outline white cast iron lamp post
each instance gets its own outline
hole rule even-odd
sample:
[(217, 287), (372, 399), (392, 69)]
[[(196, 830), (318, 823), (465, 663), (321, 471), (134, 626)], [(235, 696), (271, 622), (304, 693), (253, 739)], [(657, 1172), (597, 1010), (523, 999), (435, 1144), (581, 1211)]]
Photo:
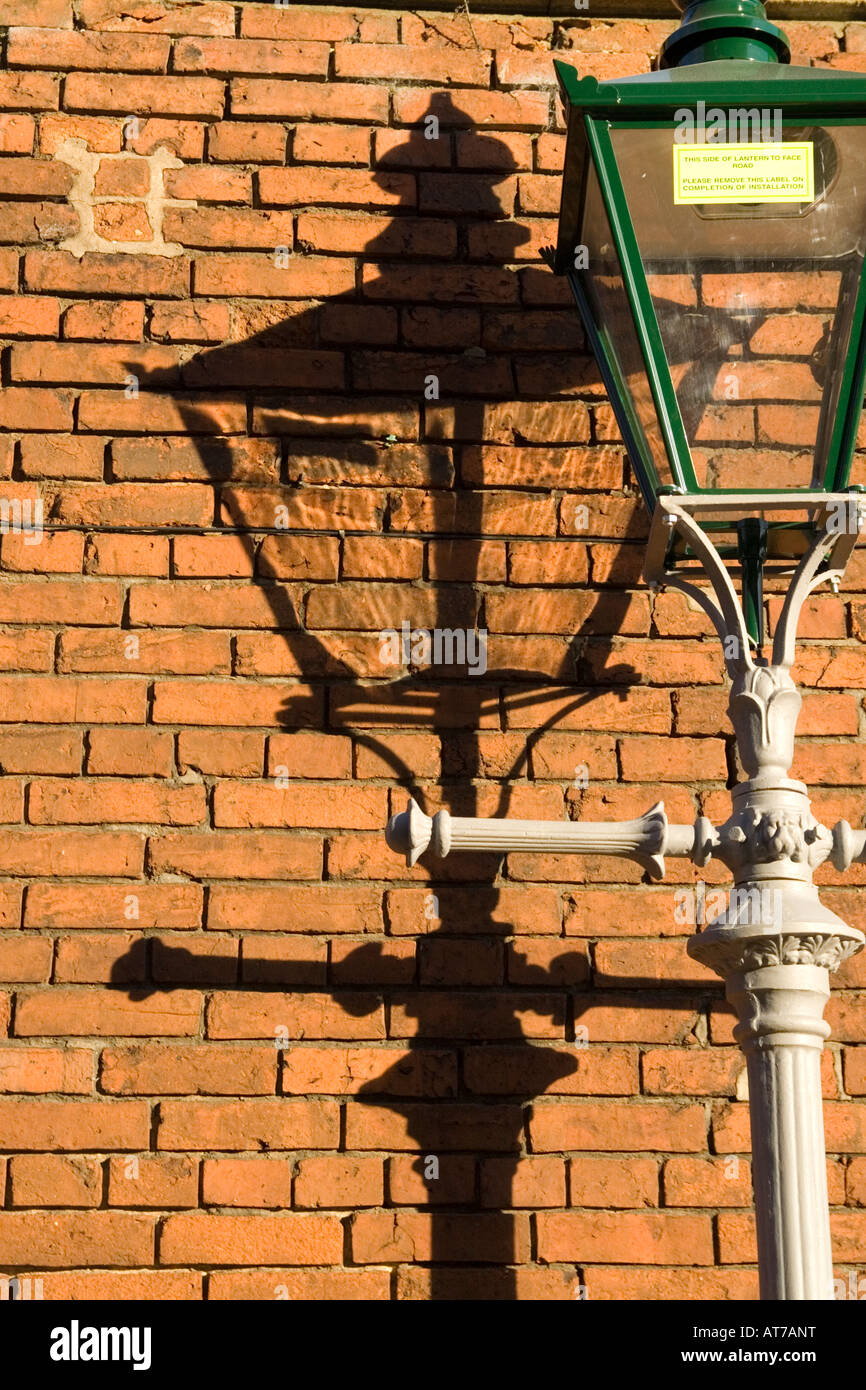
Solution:
[[(462, 851), (592, 853), (631, 858), (660, 879), (666, 856), (686, 857), (699, 867), (715, 856), (734, 876), (728, 909), (688, 942), (688, 953), (721, 976), (738, 1019), (734, 1034), (747, 1059), (761, 1299), (832, 1300), (833, 1288), (820, 1073), (830, 972), (865, 945), (866, 938), (820, 903), (813, 871), (829, 859), (840, 872), (866, 857), (866, 833), (841, 821), (831, 830), (815, 821), (805, 784), (788, 777), (801, 698), (789, 674), (804, 600), (823, 582), (836, 590), (864, 522), (866, 498), (848, 482), (866, 380), (866, 80), (858, 74), (791, 68), (785, 36), (766, 20), (761, 0), (676, 0), (685, 18), (662, 50), (658, 72), (601, 85), (556, 63), (569, 123), (558, 245), (550, 263), (569, 280), (652, 521), (644, 575), (651, 588), (677, 588), (709, 615), (722, 642), (730, 689), (729, 712), (745, 779), (732, 789), (732, 814), (718, 829), (703, 817), (693, 826), (669, 825), (661, 802), (635, 822), (593, 824), (427, 817), (414, 802), (388, 824), (387, 842), (412, 865), (427, 850), (440, 857)], [(785, 342), (780, 312), (797, 311), (797, 327), (808, 342), (795, 363), (762, 358), (759, 333), (767, 324)], [(768, 657), (764, 656), (763, 576), (785, 577), (788, 586)], [(785, 446), (755, 445), (754, 417), (779, 406), (786, 419)]]

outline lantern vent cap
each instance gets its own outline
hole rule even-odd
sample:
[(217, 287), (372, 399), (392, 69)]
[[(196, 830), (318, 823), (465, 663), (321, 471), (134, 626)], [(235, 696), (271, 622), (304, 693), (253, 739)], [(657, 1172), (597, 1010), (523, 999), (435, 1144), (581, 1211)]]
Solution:
[(674, 6), (684, 14), (679, 28), (663, 43), (659, 57), (659, 67), (664, 68), (688, 66), (714, 60), (744, 60), (761, 64), (788, 64), (790, 60), (790, 45), (783, 31), (767, 19), (763, 0), (674, 0)]

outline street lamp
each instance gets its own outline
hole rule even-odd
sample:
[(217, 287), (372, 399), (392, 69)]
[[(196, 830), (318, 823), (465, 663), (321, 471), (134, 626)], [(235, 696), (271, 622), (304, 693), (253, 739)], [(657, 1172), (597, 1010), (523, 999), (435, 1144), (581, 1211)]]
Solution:
[[(866, 858), (866, 833), (841, 820), (832, 831), (815, 821), (805, 785), (788, 777), (801, 698), (790, 676), (802, 603), (822, 582), (837, 588), (866, 515), (866, 496), (848, 483), (866, 380), (866, 78), (853, 74), (790, 67), (788, 42), (757, 0), (675, 0), (685, 14), (651, 74), (602, 83), (555, 63), (569, 123), (558, 244), (549, 261), (569, 280), (652, 521), (644, 573), (651, 587), (677, 588), (704, 609), (719, 634), (731, 683), (729, 710), (746, 779), (732, 789), (732, 815), (718, 830), (703, 816), (692, 826), (672, 826), (659, 803), (639, 820), (611, 825), (452, 818), (446, 810), (429, 819), (414, 802), (388, 824), (387, 842), (412, 864), (423, 851), (528, 850), (611, 854), (635, 859), (655, 878), (663, 876), (665, 855), (723, 862), (735, 879), (726, 910), (688, 942), (688, 953), (720, 974), (739, 1020), (734, 1034), (747, 1057), (761, 1298), (833, 1299), (820, 1070), (830, 972), (866, 944), (866, 938), (821, 903), (811, 876), (828, 859), (840, 870)], [(768, 657), (764, 656), (763, 575), (788, 582)]]

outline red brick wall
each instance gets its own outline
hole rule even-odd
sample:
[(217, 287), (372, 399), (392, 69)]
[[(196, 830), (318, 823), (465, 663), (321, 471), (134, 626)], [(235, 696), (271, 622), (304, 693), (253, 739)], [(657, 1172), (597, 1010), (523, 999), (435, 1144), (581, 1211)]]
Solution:
[[(720, 656), (701, 616), (673, 594), (654, 598), (638, 583), (646, 526), (599, 381), (562, 287), (538, 260), (554, 234), (563, 146), (551, 64), (554, 49), (598, 77), (647, 70), (668, 23), (555, 19), (130, 0), (0, 0), (7, 68), (0, 76), (1, 498), (44, 502), (44, 538), (4, 534), (0, 551), (0, 979), (0, 1272), (41, 1274), (46, 1297), (249, 1298), (574, 1298), (755, 1297), (743, 1067), (719, 984), (688, 960), (674, 895), (692, 872), (675, 861), (662, 887), (612, 860), (476, 856), (409, 871), (383, 845), (384, 821), (408, 796), (464, 814), (607, 819), (640, 813), (662, 795), (672, 820), (727, 816), (730, 748)], [(807, 686), (796, 774), (813, 783), (819, 816), (861, 824), (866, 761), (861, 737), (866, 566), (859, 551), (842, 595), (811, 602), (798, 674)], [(866, 1060), (862, 956), (840, 976), (824, 1075), (834, 1238), (840, 1267), (866, 1263)], [(489, 630), (486, 673), (383, 668), (380, 632), (402, 624)], [(789, 24), (798, 60), (866, 69), (866, 25)], [(828, 882), (827, 901), (862, 927), (861, 870)]]

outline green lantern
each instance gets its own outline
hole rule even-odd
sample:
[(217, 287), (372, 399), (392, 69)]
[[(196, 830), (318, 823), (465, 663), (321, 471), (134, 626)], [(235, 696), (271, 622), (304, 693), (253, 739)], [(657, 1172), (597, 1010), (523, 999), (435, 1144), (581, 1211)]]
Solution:
[[(789, 45), (757, 0), (676, 0), (685, 18), (663, 47), (656, 72), (601, 84), (562, 62), (555, 63), (569, 126), (555, 267), (570, 283), (646, 504), (658, 518), (657, 498), (673, 494), (713, 533), (719, 553), (740, 563), (749, 631), (760, 643), (761, 577), (766, 566), (804, 555), (833, 507), (838, 509), (840, 539), (857, 525), (860, 513), (848, 490), (866, 376), (866, 76), (791, 66)], [(695, 552), (671, 525), (651, 538), (646, 576), (655, 583)]]

